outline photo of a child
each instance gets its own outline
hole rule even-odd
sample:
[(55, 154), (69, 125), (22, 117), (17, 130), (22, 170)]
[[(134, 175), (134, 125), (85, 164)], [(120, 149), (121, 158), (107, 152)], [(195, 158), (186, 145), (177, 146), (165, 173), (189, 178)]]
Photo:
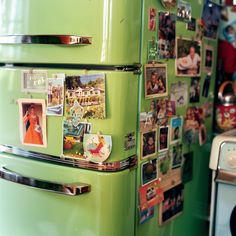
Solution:
[(155, 154), (156, 152), (156, 132), (157, 131), (153, 130), (151, 131), (150, 131), (146, 133), (141, 134), (142, 138), (142, 147), (141, 154), (142, 158), (146, 158)]

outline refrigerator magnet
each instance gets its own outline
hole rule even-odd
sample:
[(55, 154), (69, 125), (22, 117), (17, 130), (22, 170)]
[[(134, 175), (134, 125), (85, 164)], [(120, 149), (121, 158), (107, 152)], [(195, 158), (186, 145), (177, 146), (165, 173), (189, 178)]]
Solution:
[(110, 155), (112, 148), (112, 139), (110, 135), (92, 134), (85, 134), (84, 137), (83, 143), (84, 155), (86, 159), (87, 160), (96, 163), (101, 163), (108, 159), (108, 158)]
[(46, 85), (47, 71), (45, 70), (23, 70), (21, 74), (21, 91), (24, 92), (40, 93), (44, 93), (46, 90)]
[(64, 96), (64, 78), (48, 78), (47, 81), (47, 115), (54, 116), (62, 116), (63, 114)]
[(18, 99), (19, 112), (20, 130), (20, 138), (23, 145), (26, 145), (40, 147), (47, 147), (46, 130), (45, 100), (41, 99)]
[(146, 162), (145, 162), (141, 164), (141, 179), (142, 185), (145, 185), (155, 180), (157, 180), (158, 176), (157, 169), (157, 158), (154, 159)]

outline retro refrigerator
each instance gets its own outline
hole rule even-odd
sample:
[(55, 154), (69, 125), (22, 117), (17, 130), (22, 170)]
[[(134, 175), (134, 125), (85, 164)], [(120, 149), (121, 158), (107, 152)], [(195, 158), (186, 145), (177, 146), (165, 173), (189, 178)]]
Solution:
[[(0, 51), (1, 59), (0, 78), (1, 98), (0, 107), (2, 111), (0, 130), (1, 153), (0, 158), (1, 167), (0, 174), (0, 235), (31, 236), (53, 235), (57, 236), (74, 235), (92, 236), (105, 235), (134, 235), (135, 209), (135, 192), (136, 172), (134, 168), (136, 164), (136, 151), (134, 147), (129, 149), (125, 143), (128, 134), (135, 138), (137, 121), (138, 81), (141, 14), (141, 3), (137, 1), (112, 1), (108, 0), (90, 1), (79, 1), (75, 0), (63, 1), (36, 1), (13, 1), (1, 1), (0, 5), (1, 13)], [(92, 133), (106, 134), (112, 136), (112, 151), (106, 163), (92, 163), (77, 159), (62, 157), (63, 139), (63, 116), (46, 116), (47, 126), (46, 130), (47, 142), (47, 147), (38, 147), (22, 145), (20, 140), (18, 98), (46, 99), (46, 93), (25, 92), (21, 90), (21, 78), (23, 70), (30, 71), (47, 71), (47, 78), (56, 73), (63, 73), (67, 76), (105, 74), (106, 100), (106, 117), (102, 119), (91, 119)]]
[[(160, 207), (155, 205), (153, 217), (140, 224), (140, 208), (139, 189), (142, 185), (142, 168), (145, 163), (159, 157), (159, 153), (146, 158), (142, 158), (143, 134), (140, 128), (141, 113), (149, 111), (151, 98), (145, 97), (145, 65), (165, 64), (167, 69), (167, 93), (164, 98), (170, 97), (171, 83), (186, 82), (189, 90), (191, 82), (190, 76), (175, 77), (175, 59), (150, 59), (149, 55), (158, 39), (158, 11), (177, 14), (177, 6), (169, 8), (164, 5), (166, 1), (148, 0), (99, 0), (95, 1), (87, 0), (82, 1), (70, 0), (64, 1), (30, 0), (2, 0), (0, 4), (0, 107), (1, 111), (0, 122), (0, 235), (15, 236), (73, 236), (81, 235), (86, 236), (135, 236), (206, 235), (208, 230), (209, 174), (208, 167), (211, 137), (211, 117), (205, 120), (207, 131), (207, 142), (200, 147), (199, 144), (183, 145), (183, 153), (193, 152), (193, 179), (184, 185), (184, 207), (179, 216), (159, 226)], [(105, 162), (95, 163), (75, 158), (69, 158), (63, 155), (63, 122), (66, 116), (45, 116), (47, 123), (46, 133), (47, 139), (47, 147), (39, 147), (23, 145), (20, 139), (20, 115), (18, 99), (46, 99), (48, 95), (44, 92), (38, 93), (22, 90), (22, 74), (23, 70), (33, 74), (45, 70), (49, 79), (56, 74), (64, 74), (68, 76), (82, 76), (98, 74), (105, 74), (105, 99), (106, 115), (104, 119), (90, 119), (82, 121), (91, 123), (92, 134), (110, 135), (112, 139), (112, 148), (110, 156)], [(214, 70), (213, 68), (208, 98), (201, 96), (199, 102), (193, 104), (189, 103), (177, 109), (177, 114), (184, 117), (188, 106), (199, 106), (213, 101)], [(186, 22), (176, 21), (176, 36), (193, 40), (197, 32), (186, 30)], [(192, 18), (200, 19), (203, 8), (203, 1), (186, 1), (192, 8)], [(180, 183), (181, 179), (174, 176), (168, 178), (173, 186)], [(217, 41), (204, 39), (202, 41), (215, 48)], [(207, 74), (204, 70), (200, 76), (201, 90)], [(156, 9), (154, 24), (150, 25), (152, 13), (150, 9)]]

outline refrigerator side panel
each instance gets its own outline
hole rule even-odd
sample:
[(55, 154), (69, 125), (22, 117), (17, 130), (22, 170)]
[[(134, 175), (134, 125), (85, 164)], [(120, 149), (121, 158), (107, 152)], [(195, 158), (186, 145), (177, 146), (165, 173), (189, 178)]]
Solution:
[[(110, 156), (108, 162), (120, 161), (136, 154), (135, 147), (131, 149), (125, 150), (125, 136), (132, 132), (135, 138), (136, 133), (137, 115), (137, 95), (138, 77), (131, 72), (86, 71), (78, 70), (55, 70), (51, 69), (47, 70), (49, 79), (54, 73), (65, 73), (66, 75), (105, 74), (105, 91), (106, 96), (105, 109), (106, 117), (103, 119), (87, 119), (87, 122), (91, 123), (93, 134), (101, 133), (105, 135), (111, 135), (112, 139), (112, 151)], [(46, 101), (47, 93), (45, 92), (40, 93), (26, 92), (21, 92), (21, 76), (22, 70), (27, 70), (30, 68), (15, 69), (17, 68), (5, 69), (0, 69), (0, 87), (3, 88), (1, 92), (0, 108), (3, 112), (0, 118), (0, 144), (4, 144), (17, 147), (31, 151), (58, 156), (62, 155), (63, 133), (63, 117), (57, 116), (46, 116), (47, 128), (46, 132), (47, 136), (47, 147), (38, 147), (22, 145), (20, 138), (20, 122), (23, 122), (19, 112), (18, 101), (19, 98), (26, 99), (42, 99)]]
[[(7, 1), (1, 1), (0, 5), (1, 13), (0, 22), (0, 42), (9, 42), (9, 44), (0, 44), (0, 52), (1, 56), (0, 61), (11, 63), (15, 62), (42, 63), (59, 63), (92, 64), (108, 64), (117, 65), (139, 63), (139, 38), (141, 17), (140, 16), (140, 1), (130, 0), (131, 1), (122, 0), (118, 2), (109, 0), (89, 1), (91, 0), (79, 1), (75, 0), (61, 1), (53, 0), (49, 1), (45, 0), (39, 1), (35, 0), (29, 1), (20, 0), (18, 1), (11, 0)], [(58, 45), (60, 39), (52, 37), (56, 35), (69, 35), (84, 36), (83, 45), (66, 45), (77, 41), (73, 38), (69, 39), (63, 38), (62, 41), (66, 44), (62, 45)], [(1, 39), (2, 35), (7, 36), (19, 35), (24, 37), (13, 37)], [(36, 35), (45, 35), (50, 37), (38, 37), (34, 38), (28, 37)], [(85, 45), (87, 40), (86, 37), (91, 37), (91, 43)]]
[(19, 157), (15, 157), (5, 154), (0, 154), (0, 164), (9, 170), (28, 177), (55, 182), (70, 183), (82, 182), (91, 185), (91, 192), (76, 196), (67, 196), (37, 189), (0, 179), (0, 205), (1, 209), (0, 218), (0, 235), (23, 236), (64, 236), (66, 235), (81, 236), (109, 236), (111, 235), (118, 236), (122, 235), (127, 236), (134, 235), (134, 208), (135, 204), (134, 200), (135, 188), (135, 171), (127, 170), (110, 174), (52, 165), (29, 160)]

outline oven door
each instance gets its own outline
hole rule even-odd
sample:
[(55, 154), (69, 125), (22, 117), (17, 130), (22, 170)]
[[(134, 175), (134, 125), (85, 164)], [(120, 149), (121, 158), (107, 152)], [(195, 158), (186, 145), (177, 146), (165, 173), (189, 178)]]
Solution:
[(236, 181), (236, 177), (235, 173), (231, 173), (224, 171), (220, 171), (217, 176), (216, 180), (217, 184), (216, 204), (215, 213), (215, 227), (214, 231), (216, 233), (212, 235), (219, 236), (223, 236), (221, 235), (227, 236), (236, 235)]

